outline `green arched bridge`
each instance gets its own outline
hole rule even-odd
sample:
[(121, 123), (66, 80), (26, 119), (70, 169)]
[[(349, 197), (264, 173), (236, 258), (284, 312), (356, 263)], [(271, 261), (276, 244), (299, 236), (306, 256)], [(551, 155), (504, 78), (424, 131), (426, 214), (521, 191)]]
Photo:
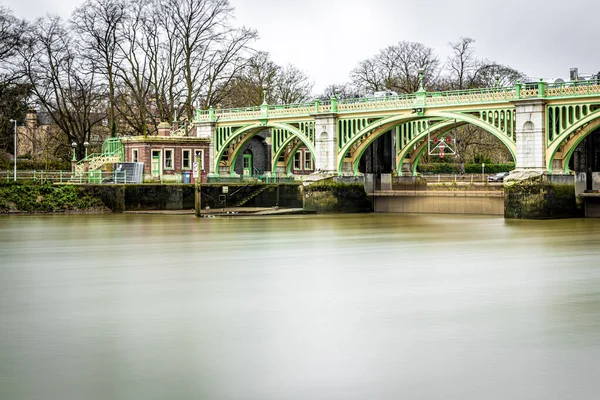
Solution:
[(395, 135), (396, 164), (399, 173), (414, 173), (419, 157), (427, 146), (427, 137), (442, 136), (457, 125), (474, 124), (499, 139), (513, 155), (517, 169), (545, 171), (552, 173), (568, 173), (569, 160), (578, 144), (589, 134), (600, 126), (600, 81), (581, 81), (553, 84), (541, 81), (534, 84), (518, 84), (514, 86), (455, 91), (429, 92), (422, 89), (412, 94), (378, 98), (373, 97), (344, 99), (333, 97), (329, 100), (298, 104), (272, 105), (245, 108), (197, 110), (194, 122), (198, 136), (210, 138), (210, 171), (215, 175), (232, 174), (237, 156), (243, 146), (254, 136), (266, 129), (271, 129), (271, 166), (286, 165), (299, 147), (304, 146), (311, 152), (317, 170), (335, 174), (358, 173), (358, 166), (361, 156), (373, 141), (391, 129)]

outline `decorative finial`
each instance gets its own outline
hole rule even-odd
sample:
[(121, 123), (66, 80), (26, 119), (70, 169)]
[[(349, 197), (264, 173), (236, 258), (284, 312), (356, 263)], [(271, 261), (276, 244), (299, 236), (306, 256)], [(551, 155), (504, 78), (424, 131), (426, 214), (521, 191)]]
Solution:
[(425, 68), (419, 68), (418, 71), (419, 86), (419, 90), (420, 92), (425, 91), (423, 85), (424, 69)]
[(267, 92), (267, 87), (265, 86), (263, 86), (263, 101), (262, 105), (267, 105), (267, 98), (266, 100)]

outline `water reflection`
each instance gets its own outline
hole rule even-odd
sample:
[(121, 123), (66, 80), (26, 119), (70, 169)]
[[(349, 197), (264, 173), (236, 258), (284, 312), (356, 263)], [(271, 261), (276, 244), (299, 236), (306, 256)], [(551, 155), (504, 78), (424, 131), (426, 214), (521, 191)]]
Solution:
[(102, 215), (0, 218), (0, 399), (153, 399), (176, 398), (236, 399), (392, 399), (403, 398), (446, 399), (588, 399), (596, 397), (596, 371), (600, 370), (600, 220), (514, 221), (483, 217), (370, 215), (351, 216), (303, 216), (279, 218), (197, 219), (187, 216)]

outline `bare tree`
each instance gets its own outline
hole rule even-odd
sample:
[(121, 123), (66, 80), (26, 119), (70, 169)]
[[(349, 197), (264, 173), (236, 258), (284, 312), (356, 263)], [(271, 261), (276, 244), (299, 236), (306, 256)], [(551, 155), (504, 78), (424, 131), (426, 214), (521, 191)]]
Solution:
[(474, 81), (476, 80), (479, 66), (479, 64), (475, 56), (473, 47), (474, 39), (468, 38), (461, 38), (459, 41), (450, 43), (451, 51), (448, 61), (448, 69), (450, 73), (449, 80), (451, 88), (460, 90), (472, 87)]
[[(450, 44), (452, 51), (447, 63), (449, 73), (446, 77), (446, 84), (448, 88), (457, 90), (485, 87), (504, 86), (514, 84), (516, 80), (521, 79), (525, 75), (509, 67), (492, 62), (478, 59), (475, 54), (474, 40), (470, 38), (462, 38), (458, 41)], [(501, 154), (507, 159), (509, 153), (499, 140), (480, 128), (472, 125), (467, 125), (457, 129), (456, 134), (459, 168), (463, 173), (465, 163), (473, 160), (476, 154)]]
[[(173, 79), (165, 79), (164, 71), (169, 69), (172, 56), (165, 60), (160, 56), (164, 49), (161, 45), (156, 31), (157, 27), (149, 17), (148, 9), (142, 1), (134, 1), (127, 6), (127, 17), (124, 21), (119, 32), (120, 39), (116, 53), (115, 76), (117, 77), (115, 92), (115, 104), (121, 123), (122, 133), (131, 133), (137, 135), (146, 135), (155, 131), (157, 125), (160, 120), (160, 113), (167, 107), (158, 107), (165, 103), (157, 98), (157, 88), (164, 88), (167, 83), (173, 83)], [(165, 117), (171, 116), (165, 113)]]
[(36, 21), (35, 28), (31, 32), (32, 38), (22, 52), (23, 70), (32, 85), (32, 91), (38, 104), (49, 114), (54, 122), (66, 136), (68, 140), (76, 143), (79, 156), (83, 156), (84, 148), (83, 143), (90, 141), (92, 129), (99, 124), (107, 116), (102, 111), (102, 101), (104, 97), (101, 86), (97, 84), (97, 75), (96, 66), (92, 63), (82, 62), (83, 58), (77, 54), (78, 47), (62, 21), (57, 17), (46, 17)]
[(126, 2), (122, 0), (87, 0), (73, 13), (72, 22), (79, 37), (83, 57), (88, 57), (95, 66), (99, 76), (103, 76), (108, 86), (108, 122), (110, 126), (111, 136), (116, 136), (116, 95), (115, 91), (116, 83), (116, 54), (121, 38), (119, 34), (122, 26), (127, 18), (126, 7)]
[(468, 38), (461, 38), (459, 41), (450, 43), (451, 53), (448, 59), (448, 74), (446, 78), (449, 88), (458, 90), (482, 87), (505, 86), (512, 85), (519, 79), (525, 78), (524, 74), (510, 67), (490, 61), (478, 59), (475, 54), (474, 44), (475, 40)]
[(334, 95), (341, 99), (344, 98), (355, 98), (360, 97), (359, 91), (350, 84), (333, 84), (328, 86), (327, 86), (319, 96), (316, 97), (322, 100), (328, 100)]
[(305, 102), (311, 98), (311, 93), (313, 86), (313, 84), (305, 73), (292, 65), (287, 65), (285, 68), (281, 69), (279, 76), (277, 77), (275, 90), (278, 103), (287, 104)]
[[(270, 105), (276, 102), (275, 88), (279, 74), (281, 73), (281, 67), (274, 63), (270, 58), (269, 53), (263, 52), (258, 52), (249, 58), (245, 66), (231, 81), (216, 90), (220, 94), (220, 98), (216, 105), (222, 107), (230, 107), (259, 106), (265, 99)], [(266, 99), (262, 98), (266, 92)]]
[(395, 45), (385, 48), (372, 58), (361, 62), (351, 73), (351, 78), (355, 86), (366, 91), (392, 90), (401, 93), (412, 93), (418, 90), (419, 86), (418, 71), (423, 68), (426, 83), (436, 77), (439, 67), (439, 61), (432, 48), (427, 47), (420, 43), (402, 41)]
[(214, 89), (226, 82), (231, 80), (244, 65), (246, 58), (242, 56), (247, 49), (247, 44), (257, 37), (256, 31), (243, 28), (237, 29), (231, 27), (232, 9), (228, 0), (158, 0), (160, 5), (158, 9), (158, 15), (162, 16), (160, 23), (166, 34), (174, 39), (181, 52), (181, 63), (184, 84), (183, 95), (185, 114), (188, 120), (192, 120), (194, 109), (194, 103), (199, 101), (204, 107), (212, 105), (215, 100)]
[(284, 68), (279, 66), (272, 61), (268, 53), (264, 52), (258, 52), (246, 62), (246, 66), (231, 80), (217, 90), (221, 95), (218, 105), (225, 107), (237, 107), (253, 105), (258, 106), (265, 100), (270, 104), (284, 104), (304, 102), (312, 98), (311, 93), (313, 85), (305, 73), (293, 65), (289, 65)]
[(13, 126), (9, 119), (23, 121), (27, 107), (26, 100), (29, 94), (30, 85), (24, 79), (18, 64), (18, 55), (19, 51), (25, 43), (24, 34), (28, 28), (26, 22), (15, 17), (9, 9), (0, 6), (0, 148), (14, 153), (13, 144)]

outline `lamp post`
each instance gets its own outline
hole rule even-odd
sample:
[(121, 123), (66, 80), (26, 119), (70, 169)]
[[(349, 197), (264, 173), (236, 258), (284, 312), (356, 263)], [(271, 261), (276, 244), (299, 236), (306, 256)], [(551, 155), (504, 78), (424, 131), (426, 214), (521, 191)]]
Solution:
[(267, 105), (267, 86), (265, 85), (262, 87), (263, 101), (262, 105)]
[(424, 68), (419, 68), (418, 71), (419, 89), (419, 91), (424, 91), (423, 83), (424, 73), (425, 72)]
[(16, 181), (17, 177), (17, 121), (13, 119), (9, 119), (14, 125), (14, 174), (13, 181)]
[(75, 176), (76, 164), (77, 160), (76, 155), (76, 150), (77, 144), (76, 142), (72, 142), (72, 148), (73, 154), (71, 162), (71, 170), (73, 177)]
[(485, 182), (485, 163), (482, 163), (482, 181)]
[(87, 159), (88, 154), (88, 150), (89, 142), (85, 141), (83, 144), (85, 149), (85, 159)]

